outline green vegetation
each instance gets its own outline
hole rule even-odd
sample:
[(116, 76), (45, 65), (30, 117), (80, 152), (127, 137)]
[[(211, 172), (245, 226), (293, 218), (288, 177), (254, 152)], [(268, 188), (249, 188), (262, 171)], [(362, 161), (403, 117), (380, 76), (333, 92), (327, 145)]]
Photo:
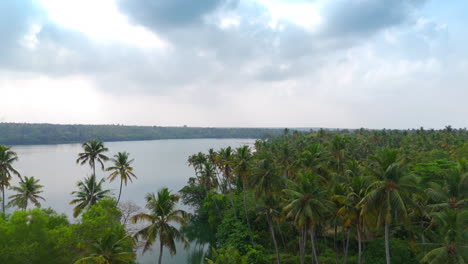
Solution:
[[(380, 263), (462, 264), (468, 261), (468, 130), (447, 128), (443, 130), (373, 130), (300, 132), (285, 130), (282, 135), (256, 141), (254, 147), (244, 146), (234, 149), (230, 147), (193, 154), (187, 160), (196, 173), (176, 195), (163, 187), (156, 193), (146, 194), (146, 211), (129, 210), (119, 201), (123, 186), (136, 179), (129, 153), (120, 151), (110, 159), (106, 155), (108, 150), (100, 140), (91, 140), (82, 144), (83, 152), (78, 154), (77, 163), (90, 166), (91, 174), (77, 183), (77, 190), (72, 192), (75, 222), (70, 223), (65, 215), (59, 215), (51, 209), (27, 209), (32, 206), (39, 207), (43, 187), (35, 177), (22, 177), (14, 167), (19, 156), (8, 147), (0, 146), (0, 178), (4, 209), (7, 205), (20, 209), (9, 214), (3, 213), (0, 218), (0, 263), (73, 263), (136, 264), (136, 252), (140, 249), (144, 253), (157, 244), (159, 248), (158, 260), (161, 264), (165, 248), (172, 255), (176, 254), (176, 243), (195, 245), (195, 252), (189, 257), (193, 263), (217, 264), (234, 263), (256, 264), (281, 263), (347, 264)], [(106, 187), (106, 180), (120, 180), (119, 194), (116, 198)], [(180, 200), (193, 208), (192, 215), (176, 207)], [(106, 178), (96, 179), (96, 163), (102, 170), (110, 173)], [(6, 205), (5, 188), (11, 188), (15, 193)], [(12, 188), (11, 181), (16, 174), (20, 184)], [(129, 222), (140, 225), (129, 229)]]
[(141, 238), (145, 240), (143, 252), (149, 250), (157, 238), (159, 238), (160, 251), (159, 252), (159, 259), (158, 264), (162, 263), (163, 248), (168, 247), (171, 255), (176, 254), (176, 250), (175, 241), (179, 241), (183, 243), (186, 248), (190, 245), (182, 233), (175, 227), (171, 224), (175, 223), (184, 226), (186, 222), (187, 213), (182, 210), (175, 209), (176, 205), (179, 200), (179, 196), (171, 193), (167, 188), (162, 188), (157, 194), (151, 193), (145, 197), (147, 202), (146, 207), (150, 213), (141, 213), (133, 216), (131, 220), (135, 223), (143, 221), (149, 222), (149, 225), (138, 231), (135, 235), (137, 239)]
[[(108, 150), (101, 141), (94, 139), (82, 144), (83, 152), (78, 154), (77, 163), (82, 165), (89, 164), (92, 175), (77, 183), (77, 190), (70, 193), (74, 198), (69, 204), (76, 205), (72, 212), (74, 217), (82, 216), (74, 223), (70, 223), (65, 215), (59, 215), (51, 209), (28, 209), (28, 203), (40, 208), (40, 201), (45, 199), (40, 196), (43, 187), (35, 177), (21, 177), (13, 165), (18, 159), (17, 154), (8, 147), (0, 145), (0, 179), (2, 184), (3, 204), (3, 212), (0, 216), (0, 263), (19, 264), (53, 263), (62, 264), (135, 264), (138, 247), (137, 241), (144, 241), (143, 254), (158, 239), (161, 245), (159, 260), (160, 264), (164, 245), (169, 248), (171, 254), (176, 254), (175, 241), (181, 241), (189, 245), (185, 237), (173, 224), (186, 225), (187, 213), (176, 208), (180, 196), (170, 193), (166, 187), (159, 191), (157, 197), (153, 194), (147, 194), (147, 208), (150, 213), (137, 213), (137, 209), (117, 208), (123, 185), (136, 178), (127, 152), (120, 152), (110, 159), (114, 165), (105, 169), (105, 163), (110, 160), (105, 154)], [(117, 201), (113, 198), (110, 190), (104, 188), (105, 179), (96, 180), (96, 162), (104, 171), (111, 171), (108, 177), (111, 181), (119, 177), (121, 182)], [(10, 183), (13, 174), (17, 175), (20, 181), (19, 185), (11, 188), (16, 194), (9, 197), (11, 201), (7, 205), (21, 209), (10, 214), (5, 214), (5, 188), (10, 188)], [(134, 221), (149, 225), (136, 232), (130, 232), (126, 224), (130, 215)], [(125, 210), (127, 215), (122, 215)]]
[(40, 203), (39, 200), (46, 200), (39, 195), (42, 191), (43, 186), (38, 183), (40, 181), (32, 177), (27, 177), (27, 175), (18, 187), (12, 187), (12, 190), (17, 193), (9, 197), (11, 200), (10, 204), (14, 205), (21, 209), (26, 210), (28, 206), (29, 201), (33, 203), (36, 207), (40, 207)]
[(305, 133), (285, 131), (283, 135), (265, 140), (257, 140), (254, 147), (227, 148), (194, 154), (188, 158), (189, 163), (195, 170), (195, 175), (180, 192), (185, 203), (194, 207), (196, 212), (190, 218), (187, 234), (192, 234), (203, 222), (207, 223), (210, 236), (202, 239), (212, 247), (205, 259), (205, 263), (319, 263), (323, 264), (350, 263), (448, 263), (459, 264), (468, 262), (468, 213), (466, 206), (468, 199), (468, 132), (464, 129), (456, 130), (449, 127), (439, 131), (422, 129), (407, 131), (388, 130), (372, 131), (362, 129), (353, 131), (331, 131), (321, 130), (314, 133)]
[(119, 194), (117, 199), (117, 203), (119, 202), (121, 197), (122, 189), (123, 184), (127, 185), (128, 181), (132, 182), (132, 178), (137, 178), (133, 172), (133, 167), (130, 166), (134, 159), (129, 160), (129, 153), (125, 152), (120, 152), (113, 156), (115, 157), (111, 159), (114, 165), (114, 166), (110, 167), (105, 170), (113, 172), (108, 176), (109, 181), (114, 181), (117, 177), (120, 177), (120, 183)]
[(0, 123), (0, 144), (11, 145), (53, 144), (68, 143), (78, 143), (86, 141), (91, 138), (95, 138), (105, 142), (116, 141), (150, 140), (165, 139), (182, 139), (205, 138), (262, 138), (268, 136), (276, 136), (281, 134), (282, 129), (254, 128), (214, 128), (192, 127), (131, 126), (115, 125), (72, 125), (38, 124), (6, 123)]
[(9, 187), (13, 174), (18, 176), (21, 179), (19, 172), (13, 168), (13, 164), (18, 158), (16, 153), (12, 151), (10, 147), (5, 147), (7, 146), (0, 145), (0, 183), (2, 191), (2, 211), (5, 215), (5, 188)]

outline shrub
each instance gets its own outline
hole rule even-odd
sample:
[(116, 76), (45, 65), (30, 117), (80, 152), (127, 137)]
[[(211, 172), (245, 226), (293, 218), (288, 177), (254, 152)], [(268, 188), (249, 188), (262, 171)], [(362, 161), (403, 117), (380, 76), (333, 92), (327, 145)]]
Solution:
[[(406, 241), (397, 239), (390, 239), (390, 254), (392, 263), (407, 264), (412, 264), (417, 263), (414, 255), (410, 249), (409, 245)], [(385, 255), (385, 242), (383, 238), (382, 238), (367, 242), (363, 255), (365, 263), (380, 264), (386, 264)]]

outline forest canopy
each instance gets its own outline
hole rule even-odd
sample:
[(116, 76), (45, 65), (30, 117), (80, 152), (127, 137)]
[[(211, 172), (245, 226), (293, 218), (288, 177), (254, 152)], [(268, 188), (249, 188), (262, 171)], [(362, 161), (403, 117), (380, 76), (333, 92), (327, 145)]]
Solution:
[(68, 125), (46, 124), (10, 123), (0, 123), (0, 144), (9, 145), (46, 144), (79, 143), (91, 139), (98, 139), (102, 141), (123, 141), (146, 140), (169, 139), (217, 138), (262, 138), (268, 136), (274, 136), (282, 134), (282, 129), (274, 128), (225, 128), (191, 127), (184, 126), (176, 127), (148, 126), (101, 125)]

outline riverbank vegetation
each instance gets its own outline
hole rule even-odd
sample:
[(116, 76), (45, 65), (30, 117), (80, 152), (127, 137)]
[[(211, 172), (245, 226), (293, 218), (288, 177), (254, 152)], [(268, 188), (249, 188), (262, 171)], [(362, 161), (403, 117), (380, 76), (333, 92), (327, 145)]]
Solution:
[[(51, 208), (41, 209), (41, 201), (45, 200), (41, 195), (43, 187), (35, 177), (22, 176), (14, 166), (19, 157), (10, 147), (0, 146), (0, 183), (2, 191), (2, 213), (0, 217), (0, 263), (19, 264), (61, 263), (86, 264), (129, 264), (136, 263), (137, 249), (142, 248), (143, 253), (151, 248), (157, 238), (160, 245), (159, 263), (162, 264), (162, 255), (164, 247), (169, 249), (170, 254), (176, 254), (175, 241), (181, 241), (188, 245), (184, 235), (175, 228), (174, 224), (184, 225), (188, 215), (185, 211), (177, 209), (179, 195), (173, 194), (165, 187), (155, 193), (146, 194), (148, 214), (132, 203), (119, 204), (123, 186), (137, 178), (131, 165), (133, 161), (128, 152), (120, 152), (110, 158), (105, 154), (109, 151), (100, 140), (91, 140), (82, 144), (83, 152), (78, 153), (77, 164), (88, 165), (92, 174), (76, 184), (77, 190), (71, 193), (73, 198), (70, 204), (75, 206), (73, 212), (74, 221), (69, 221), (65, 214), (59, 215)], [(96, 167), (110, 173), (107, 178), (109, 181), (120, 180), (120, 187), (116, 200), (111, 191), (105, 187), (106, 178), (96, 179)], [(11, 199), (7, 204), (6, 189), (10, 189), (15, 193), (7, 198)], [(17, 210), (9, 214), (5, 211), (8, 206)], [(11, 186), (15, 176), (19, 182), (19, 186)], [(28, 210), (28, 205), (32, 205), (37, 208)], [(105, 166), (108, 161), (113, 164), (109, 167)], [(139, 226), (132, 225), (140, 222)]]
[(175, 127), (149, 126), (100, 125), (68, 125), (46, 124), (8, 123), (0, 123), (0, 144), (9, 145), (57, 144), (70, 143), (80, 143), (92, 139), (97, 139), (108, 142), (113, 141), (157, 140), (162, 139), (185, 139), (208, 138), (262, 138), (268, 136), (276, 136), (281, 134), (282, 130), (273, 128), (226, 128), (192, 127), (183, 126)]
[(281, 136), (256, 142), (254, 147), (227, 148), (194, 154), (187, 160), (196, 172), (181, 191), (184, 203), (195, 207), (188, 230), (204, 227), (208, 235), (202, 236), (212, 248), (206, 259), (209, 263), (318, 263), (326, 264), (345, 263), (433, 263), (464, 263), (468, 261), (468, 216), (466, 208), (468, 196), (468, 132), (447, 127), (441, 131), (427, 130), (400, 131), (392, 130), (371, 131), (365, 130), (332, 132), (323, 130), (313, 133), (286, 132)]
[[(223, 264), (236, 263), (260, 264), (265, 263), (377, 264), (402, 263), (459, 264), (468, 262), (468, 214), (466, 207), (468, 200), (468, 130), (454, 129), (449, 126), (442, 130), (371, 130), (299, 132), (286, 130), (279, 136), (258, 140), (252, 146), (230, 147), (192, 154), (188, 159), (188, 165), (194, 168), (194, 175), (178, 193), (174, 193), (161, 185), (161, 189), (146, 195), (146, 209), (119, 201), (125, 186), (138, 178), (133, 171), (131, 154), (125, 152), (117, 153), (110, 158), (104, 143), (96, 139), (83, 143), (83, 152), (77, 154), (77, 163), (90, 168), (90, 174), (78, 183), (70, 198), (75, 218), (69, 220), (66, 215), (59, 215), (51, 209), (40, 208), (43, 198), (43, 187), (38, 178), (21, 175), (15, 167), (18, 156), (10, 147), (0, 146), (0, 185), (2, 192), (2, 216), (0, 220), (0, 263), (110, 263), (136, 263), (137, 252), (145, 252), (158, 245), (158, 260), (160, 264), (164, 253), (176, 254), (176, 243), (192, 248), (191, 263)], [(106, 188), (106, 181), (120, 180), (119, 192), (114, 194)], [(177, 207), (181, 201), (194, 210), (190, 214)], [(96, 170), (101, 170), (108, 174), (104, 179), (96, 178)], [(5, 195), (7, 188), (15, 193), (9, 197)]]

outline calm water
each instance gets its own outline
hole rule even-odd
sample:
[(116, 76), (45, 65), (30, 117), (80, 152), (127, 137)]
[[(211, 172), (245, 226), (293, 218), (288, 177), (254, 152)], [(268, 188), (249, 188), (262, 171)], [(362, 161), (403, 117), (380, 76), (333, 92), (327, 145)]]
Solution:
[[(192, 168), (188, 167), (187, 160), (188, 156), (200, 151), (205, 152), (210, 148), (217, 149), (229, 146), (235, 147), (245, 144), (252, 144), (255, 140), (241, 139), (191, 139), (187, 140), (165, 140), (121, 142), (111, 142), (105, 144), (109, 149), (108, 157), (120, 151), (127, 151), (135, 160), (133, 164), (138, 179), (124, 188), (121, 199), (123, 201), (130, 200), (144, 208), (144, 195), (149, 192), (155, 192), (162, 187), (166, 187), (175, 192), (181, 189), (186, 183), (189, 177), (194, 175)], [(43, 203), (43, 207), (51, 206), (60, 213), (66, 213), (71, 219), (72, 209), (69, 203), (73, 197), (69, 194), (76, 189), (75, 183), (91, 173), (89, 166), (80, 166), (75, 163), (78, 153), (82, 150), (80, 144), (63, 144), (55, 145), (17, 146), (13, 147), (20, 159), (15, 165), (19, 172), (25, 176), (35, 176), (45, 187), (43, 196), (47, 201)], [(186, 264), (190, 250), (179, 248), (176, 256), (171, 257), (166, 249), (163, 255), (164, 263)], [(158, 251), (149, 252), (139, 258), (139, 263), (144, 264), (157, 263)], [(105, 184), (117, 194), (119, 181)], [(107, 172), (97, 171), (98, 178), (107, 176)]]

